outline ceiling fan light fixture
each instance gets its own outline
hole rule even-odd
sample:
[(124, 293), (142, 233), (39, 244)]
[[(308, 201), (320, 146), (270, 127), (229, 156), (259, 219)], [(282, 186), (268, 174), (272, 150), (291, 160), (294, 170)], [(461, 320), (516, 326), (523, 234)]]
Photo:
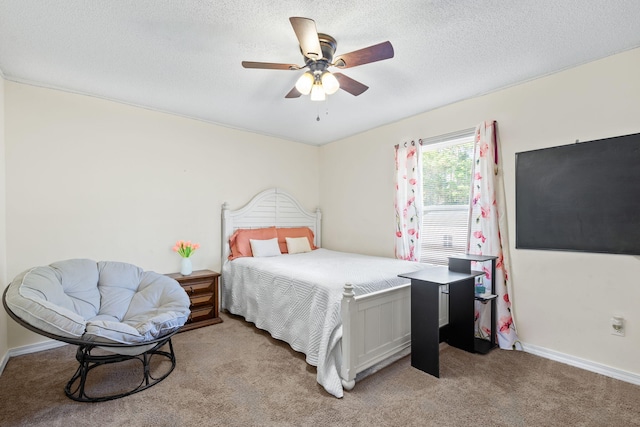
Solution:
[(296, 89), (303, 95), (307, 95), (311, 92), (314, 85), (315, 78), (311, 72), (306, 72), (300, 76), (295, 85)]
[(314, 83), (312, 88), (310, 97), (311, 101), (324, 101), (326, 98), (325, 90), (320, 82), (316, 82), (318, 83)]
[(299, 49), (304, 59), (304, 65), (247, 61), (242, 61), (242, 67), (252, 69), (295, 70), (309, 69), (298, 78), (294, 87), (286, 94), (285, 99), (298, 98), (303, 95), (310, 95), (313, 101), (326, 99), (326, 95), (333, 95), (339, 88), (354, 96), (359, 96), (367, 90), (367, 86), (341, 73), (331, 73), (326, 70), (330, 67), (349, 68), (384, 60), (394, 58), (394, 50), (392, 44), (388, 41), (336, 56), (337, 40), (333, 37), (324, 33), (318, 33), (315, 23), (312, 19), (300, 17), (290, 17), (289, 19), (299, 43)]
[(328, 72), (324, 72), (321, 77), (322, 87), (323, 85), (324, 90), (327, 95), (331, 95), (335, 93), (340, 87), (340, 85), (336, 77), (332, 73)]

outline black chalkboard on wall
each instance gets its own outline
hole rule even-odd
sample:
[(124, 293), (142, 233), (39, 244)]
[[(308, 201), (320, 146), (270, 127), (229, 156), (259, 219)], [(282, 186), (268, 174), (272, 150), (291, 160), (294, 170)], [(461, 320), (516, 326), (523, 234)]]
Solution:
[(603, 253), (640, 255), (640, 133), (531, 151), (516, 153), (516, 248), (524, 249), (562, 250)]

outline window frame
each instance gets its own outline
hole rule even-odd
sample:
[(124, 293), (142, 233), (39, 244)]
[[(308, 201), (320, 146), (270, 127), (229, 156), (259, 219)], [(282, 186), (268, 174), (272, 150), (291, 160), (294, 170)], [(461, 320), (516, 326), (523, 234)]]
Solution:
[[(473, 180), (473, 163), (474, 159), (472, 159), (472, 164), (469, 176), (469, 202), (465, 205), (437, 205), (429, 206), (423, 205), (422, 210), (422, 229), (421, 231), (422, 239), (420, 255), (420, 262), (424, 263), (446, 265), (448, 264), (448, 256), (462, 253), (466, 253), (469, 241), (470, 219), (470, 215)], [(457, 245), (449, 249), (446, 245), (438, 246), (433, 246), (433, 249), (427, 250), (428, 243), (426, 230), (429, 223), (427, 222), (429, 213), (440, 212), (466, 212), (466, 226), (464, 230), (464, 247)], [(470, 128), (421, 140), (422, 151), (421, 156), (426, 151), (434, 150), (471, 142), (475, 142), (475, 128)], [(424, 188), (424, 183), (425, 175), (423, 166), (422, 183), (421, 189)], [(464, 229), (459, 226), (455, 226), (459, 233)], [(441, 256), (435, 255), (439, 252)]]

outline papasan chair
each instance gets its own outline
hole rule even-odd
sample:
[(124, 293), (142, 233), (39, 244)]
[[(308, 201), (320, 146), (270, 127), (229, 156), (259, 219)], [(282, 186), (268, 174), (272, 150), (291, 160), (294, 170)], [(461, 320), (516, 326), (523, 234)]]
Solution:
[[(135, 265), (119, 262), (97, 262), (87, 259), (71, 259), (44, 266), (32, 268), (18, 275), (7, 287), (3, 295), (3, 304), (9, 316), (26, 328), (47, 337), (78, 346), (75, 356), (80, 365), (65, 387), (65, 394), (73, 400), (87, 402), (104, 401), (123, 397), (150, 387), (165, 379), (175, 368), (176, 361), (171, 338), (184, 325), (190, 313), (188, 296), (178, 282), (162, 274), (143, 270)], [(110, 365), (128, 360), (137, 360), (141, 362), (141, 375), (139, 384), (135, 380), (135, 387), (122, 392), (95, 395), (92, 391), (87, 394), (87, 376), (96, 367), (109, 365), (116, 369), (119, 365)], [(152, 373), (151, 362), (153, 355), (170, 362), (170, 367), (159, 375)], [(166, 345), (169, 351), (160, 349)]]

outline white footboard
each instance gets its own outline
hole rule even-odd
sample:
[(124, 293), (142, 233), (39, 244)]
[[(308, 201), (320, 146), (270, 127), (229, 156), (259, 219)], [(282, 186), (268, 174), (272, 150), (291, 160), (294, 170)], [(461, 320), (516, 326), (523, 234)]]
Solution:
[[(354, 295), (352, 285), (348, 284), (344, 286), (341, 311), (343, 331), (342, 342), (342, 358), (341, 375), (343, 386), (347, 391), (354, 387), (357, 374), (409, 348), (411, 343), (410, 300), (410, 283), (397, 287), (359, 296)], [(440, 327), (448, 323), (448, 302), (446, 294), (441, 293), (440, 302)]]

